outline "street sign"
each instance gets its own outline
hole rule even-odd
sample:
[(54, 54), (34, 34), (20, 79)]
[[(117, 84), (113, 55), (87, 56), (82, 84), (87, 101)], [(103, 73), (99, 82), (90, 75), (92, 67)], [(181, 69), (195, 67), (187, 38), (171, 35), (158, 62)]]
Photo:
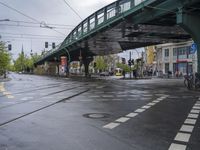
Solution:
[(190, 48), (190, 54), (194, 54), (197, 50), (197, 44), (195, 43), (193, 43)]

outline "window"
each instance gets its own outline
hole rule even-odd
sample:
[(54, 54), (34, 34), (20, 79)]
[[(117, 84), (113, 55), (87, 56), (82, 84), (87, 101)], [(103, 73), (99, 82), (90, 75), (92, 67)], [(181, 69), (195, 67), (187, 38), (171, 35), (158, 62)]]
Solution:
[(168, 73), (169, 69), (169, 63), (165, 63), (165, 73)]
[(173, 56), (177, 56), (177, 48), (173, 48)]
[(165, 49), (165, 57), (169, 57), (169, 49)]

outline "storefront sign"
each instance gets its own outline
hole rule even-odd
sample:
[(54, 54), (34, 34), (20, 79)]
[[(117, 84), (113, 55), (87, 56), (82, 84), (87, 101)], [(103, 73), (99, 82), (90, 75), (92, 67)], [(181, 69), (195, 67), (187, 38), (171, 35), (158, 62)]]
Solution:
[(177, 59), (176, 63), (177, 61), (177, 63), (186, 62), (192, 62), (192, 59)]

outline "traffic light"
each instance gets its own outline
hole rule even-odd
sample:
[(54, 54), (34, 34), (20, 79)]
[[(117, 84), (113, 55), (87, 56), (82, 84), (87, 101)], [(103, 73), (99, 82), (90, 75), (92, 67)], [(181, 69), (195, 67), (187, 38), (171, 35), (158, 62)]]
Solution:
[(134, 59), (131, 60), (132, 65), (134, 65)]
[(126, 64), (126, 59), (124, 58), (122, 58), (122, 64)]
[(129, 59), (128, 64), (130, 67), (132, 63), (131, 59)]
[(8, 46), (8, 50), (11, 51), (12, 49), (12, 45), (10, 43)]
[(142, 61), (141, 57), (140, 59), (135, 60), (137, 61), (138, 64), (141, 60)]
[(48, 42), (45, 42), (45, 48), (48, 48)]
[(52, 49), (56, 49), (54, 48), (56, 47), (54, 41), (52, 44)]

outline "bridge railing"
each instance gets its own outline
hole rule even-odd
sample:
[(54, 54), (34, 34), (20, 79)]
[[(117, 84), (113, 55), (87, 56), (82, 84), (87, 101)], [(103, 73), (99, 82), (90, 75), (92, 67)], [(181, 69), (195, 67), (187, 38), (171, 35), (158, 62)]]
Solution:
[(50, 50), (47, 54), (46, 52), (45, 57), (62, 49), (67, 46), (72, 44), (77, 41), (83, 38), (92, 32), (96, 29), (102, 26), (106, 23), (128, 11), (132, 8), (147, 0), (119, 0), (115, 2), (114, 2), (107, 6), (97, 11), (88, 17), (84, 20), (77, 26), (73, 29), (71, 33), (69, 33), (67, 37), (61, 45), (60, 47), (53, 50)]

